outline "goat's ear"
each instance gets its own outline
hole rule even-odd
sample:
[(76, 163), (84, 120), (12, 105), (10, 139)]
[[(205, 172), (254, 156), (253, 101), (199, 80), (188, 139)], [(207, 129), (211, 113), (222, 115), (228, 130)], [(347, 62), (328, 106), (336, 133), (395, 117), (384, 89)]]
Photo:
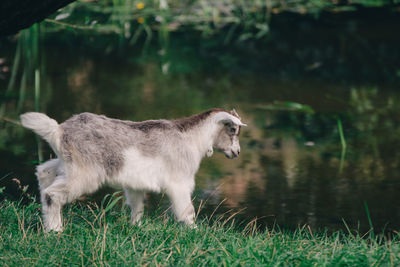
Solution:
[(226, 112), (220, 112), (216, 115), (216, 119), (217, 123), (226, 124), (235, 124), (239, 126), (247, 126), (247, 125), (241, 122), (240, 119)]
[(240, 119), (238, 120), (241, 120), (240, 116), (238, 114), (235, 109), (232, 109), (230, 112), (230, 113), (238, 118)]

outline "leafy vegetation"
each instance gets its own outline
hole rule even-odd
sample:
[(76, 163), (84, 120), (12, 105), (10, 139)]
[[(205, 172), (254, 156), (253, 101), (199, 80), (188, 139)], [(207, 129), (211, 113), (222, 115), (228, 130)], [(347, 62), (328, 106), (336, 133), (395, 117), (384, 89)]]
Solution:
[(36, 203), (31, 201), (26, 205), (16, 202), (5, 201), (0, 204), (0, 262), (2, 266), (49, 265), (122, 265), (189, 266), (234, 266), (238, 265), (253, 266), (329, 266), (333, 265), (348, 266), (393, 266), (400, 261), (400, 240), (398, 235), (388, 239), (382, 236), (375, 237), (351, 233), (335, 232), (329, 235), (324, 232), (314, 232), (308, 225), (291, 232), (276, 228), (259, 230), (254, 222), (239, 231), (234, 225), (233, 218), (220, 217), (211, 224), (207, 218), (198, 219), (198, 228), (191, 229), (172, 220), (164, 213), (146, 216), (141, 226), (131, 226), (128, 222), (127, 208), (115, 205), (111, 208), (105, 207), (101, 208), (93, 204), (75, 204), (66, 209), (66, 227), (63, 233), (44, 233), (39, 213), (41, 207)]
[(323, 12), (339, 13), (343, 12), (356, 11), (361, 8), (376, 7), (394, 7), (397, 1), (390, 1), (380, 0), (376, 1), (366, 0), (351, 1), (343, 3), (339, 1), (316, 0), (310, 1), (302, 0), (298, 1), (288, 0), (271, 0), (267, 1), (259, 0), (248, 1), (234, 0), (215, 1), (211, 0), (177, 1), (158, 0), (160, 1), (146, 0), (112, 0), (88, 1), (80, 0), (69, 5), (45, 21), (52, 25), (51, 30), (64, 29), (75, 31), (83, 30), (106, 34), (112, 33), (120, 35), (122, 41), (126, 41), (130, 43), (135, 43), (141, 35), (145, 35), (147, 40), (153, 39), (153, 31), (158, 32), (158, 37), (167, 41), (169, 32), (193, 30), (199, 32), (204, 36), (212, 36), (223, 31), (225, 36), (224, 43), (228, 42), (233, 38), (240, 41), (262, 38), (269, 34), (271, 17), (281, 13), (290, 13), (317, 17)]

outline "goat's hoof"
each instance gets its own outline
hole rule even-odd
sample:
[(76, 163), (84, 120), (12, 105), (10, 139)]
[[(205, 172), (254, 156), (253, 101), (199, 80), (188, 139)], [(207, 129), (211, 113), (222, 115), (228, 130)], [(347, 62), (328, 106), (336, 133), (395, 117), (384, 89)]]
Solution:
[(132, 226), (141, 226), (142, 225), (142, 221), (140, 220), (131, 220), (130, 222)]
[(187, 227), (191, 229), (196, 229), (198, 226), (193, 222), (183, 222), (183, 224)]
[(59, 233), (63, 232), (63, 228), (61, 227), (57, 227), (55, 228), (47, 229), (45, 230), (47, 234), (48, 233), (52, 232)]

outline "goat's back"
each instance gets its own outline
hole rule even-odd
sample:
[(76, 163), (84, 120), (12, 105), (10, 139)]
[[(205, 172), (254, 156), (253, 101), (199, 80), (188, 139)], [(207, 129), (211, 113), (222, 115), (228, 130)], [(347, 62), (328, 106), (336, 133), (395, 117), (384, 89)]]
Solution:
[(107, 175), (111, 175), (119, 171), (122, 167), (124, 163), (124, 158), (123, 151), (132, 147), (136, 148), (139, 152), (145, 156), (151, 157), (165, 153), (166, 142), (164, 142), (165, 138), (175, 137), (179, 136), (172, 122), (167, 120), (152, 120), (141, 122), (136, 122), (112, 119), (102, 115), (98, 115), (90, 113), (83, 113), (74, 116), (60, 125), (62, 130), (61, 144), (62, 150), (62, 156), (65, 161), (78, 161), (91, 165), (100, 165), (105, 168)]

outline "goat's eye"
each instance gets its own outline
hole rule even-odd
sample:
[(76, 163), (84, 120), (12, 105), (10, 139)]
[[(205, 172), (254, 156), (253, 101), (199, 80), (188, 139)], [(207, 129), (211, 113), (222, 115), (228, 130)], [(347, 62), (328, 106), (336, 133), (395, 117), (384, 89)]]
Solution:
[(236, 131), (236, 129), (234, 128), (230, 128), (230, 132), (233, 133), (237, 132)]

